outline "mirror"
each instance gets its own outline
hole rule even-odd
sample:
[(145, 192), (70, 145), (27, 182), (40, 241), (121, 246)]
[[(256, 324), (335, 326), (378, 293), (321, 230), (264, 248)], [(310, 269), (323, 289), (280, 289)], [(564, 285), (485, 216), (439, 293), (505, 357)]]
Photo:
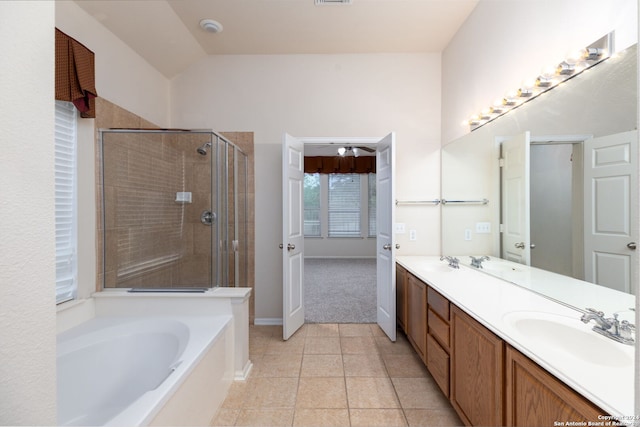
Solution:
[[(586, 189), (593, 181), (585, 165), (602, 160), (615, 163), (619, 153), (626, 159), (633, 159), (637, 177), (637, 46), (632, 46), (551, 90), (444, 146), (442, 152), (442, 199), (467, 202), (442, 204), (442, 251), (444, 255), (455, 255), (464, 263), (470, 263), (470, 255), (490, 257), (481, 271), (495, 275), (579, 309), (592, 306), (605, 311), (619, 311), (633, 306), (635, 300), (627, 285), (617, 284), (626, 273), (626, 282), (637, 282), (637, 271), (625, 270), (628, 265), (638, 265), (628, 257), (611, 257), (609, 253), (589, 251), (589, 233), (584, 232), (592, 222), (616, 234), (621, 226), (627, 233), (623, 246), (638, 241), (637, 212), (619, 208), (611, 199), (620, 192), (636, 196), (622, 202), (637, 208), (637, 179), (626, 178), (625, 185), (616, 186), (615, 179), (602, 180), (595, 190), (608, 199), (603, 205), (616, 207), (596, 210), (595, 221), (591, 209), (584, 210), (585, 203), (593, 207), (592, 197)], [(509, 141), (516, 141), (520, 148), (527, 140), (531, 148), (521, 150), (520, 169), (526, 165), (531, 183), (514, 185), (522, 177), (504, 170), (516, 163), (517, 156), (509, 150)], [(618, 151), (621, 144), (614, 141), (610, 148), (594, 152), (591, 143), (626, 133), (628, 141), (634, 141)], [(521, 264), (532, 265), (533, 269), (520, 269), (522, 274), (516, 274)], [(503, 236), (522, 233), (507, 243)], [(514, 240), (517, 247), (524, 246), (520, 252), (511, 250)], [(587, 280), (604, 286), (584, 286)], [(598, 268), (587, 265), (593, 257)], [(514, 224), (526, 216), (530, 222)], [(607, 272), (613, 274), (613, 279), (604, 279)], [(501, 200), (509, 200), (503, 207)], [(634, 214), (637, 220), (628, 220)], [(510, 253), (520, 254), (518, 259)]]

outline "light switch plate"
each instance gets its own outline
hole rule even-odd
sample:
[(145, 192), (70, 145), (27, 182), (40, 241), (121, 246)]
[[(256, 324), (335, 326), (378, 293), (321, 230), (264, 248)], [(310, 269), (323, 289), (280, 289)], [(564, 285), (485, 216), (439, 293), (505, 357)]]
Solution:
[(464, 232), (464, 239), (465, 241), (469, 241), (472, 240), (472, 234), (471, 229), (465, 229)]
[(417, 239), (417, 231), (415, 229), (411, 229), (409, 232), (409, 240), (412, 241), (416, 241)]
[(487, 234), (491, 233), (491, 223), (489, 222), (480, 222), (476, 223), (476, 233), (481, 234)]
[(406, 232), (405, 229), (405, 224), (403, 223), (395, 223), (395, 233), (398, 234), (403, 234)]

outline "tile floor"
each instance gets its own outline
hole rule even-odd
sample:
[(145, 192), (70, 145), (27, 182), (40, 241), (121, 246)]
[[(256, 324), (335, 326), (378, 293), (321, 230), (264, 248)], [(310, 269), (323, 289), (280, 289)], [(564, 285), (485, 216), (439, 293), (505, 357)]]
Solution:
[(397, 343), (391, 343), (376, 324), (305, 324), (289, 341), (282, 341), (282, 327), (268, 326), (250, 326), (250, 357), (254, 365), (247, 381), (233, 383), (227, 397), (213, 422), (213, 426), (419, 426), (459, 426), (463, 425), (448, 401), (442, 394), (404, 335), (399, 333)]

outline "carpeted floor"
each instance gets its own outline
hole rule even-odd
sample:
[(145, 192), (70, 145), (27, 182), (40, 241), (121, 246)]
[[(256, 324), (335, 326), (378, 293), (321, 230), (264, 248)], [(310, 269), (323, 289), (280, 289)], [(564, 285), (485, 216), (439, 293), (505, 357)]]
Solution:
[(376, 323), (376, 259), (345, 259), (341, 258), (327, 259), (307, 258), (304, 265), (305, 307), (305, 323)]

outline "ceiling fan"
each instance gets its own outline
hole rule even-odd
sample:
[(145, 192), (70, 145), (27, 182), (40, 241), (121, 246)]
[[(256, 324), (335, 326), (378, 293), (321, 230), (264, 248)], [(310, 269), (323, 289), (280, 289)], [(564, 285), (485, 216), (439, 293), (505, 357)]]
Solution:
[(347, 156), (350, 152), (354, 157), (358, 157), (360, 155), (359, 150), (365, 151), (369, 153), (373, 153), (376, 150), (369, 147), (363, 146), (351, 147), (353, 146), (344, 146), (339, 148), (338, 149), (338, 155), (343, 156)]

